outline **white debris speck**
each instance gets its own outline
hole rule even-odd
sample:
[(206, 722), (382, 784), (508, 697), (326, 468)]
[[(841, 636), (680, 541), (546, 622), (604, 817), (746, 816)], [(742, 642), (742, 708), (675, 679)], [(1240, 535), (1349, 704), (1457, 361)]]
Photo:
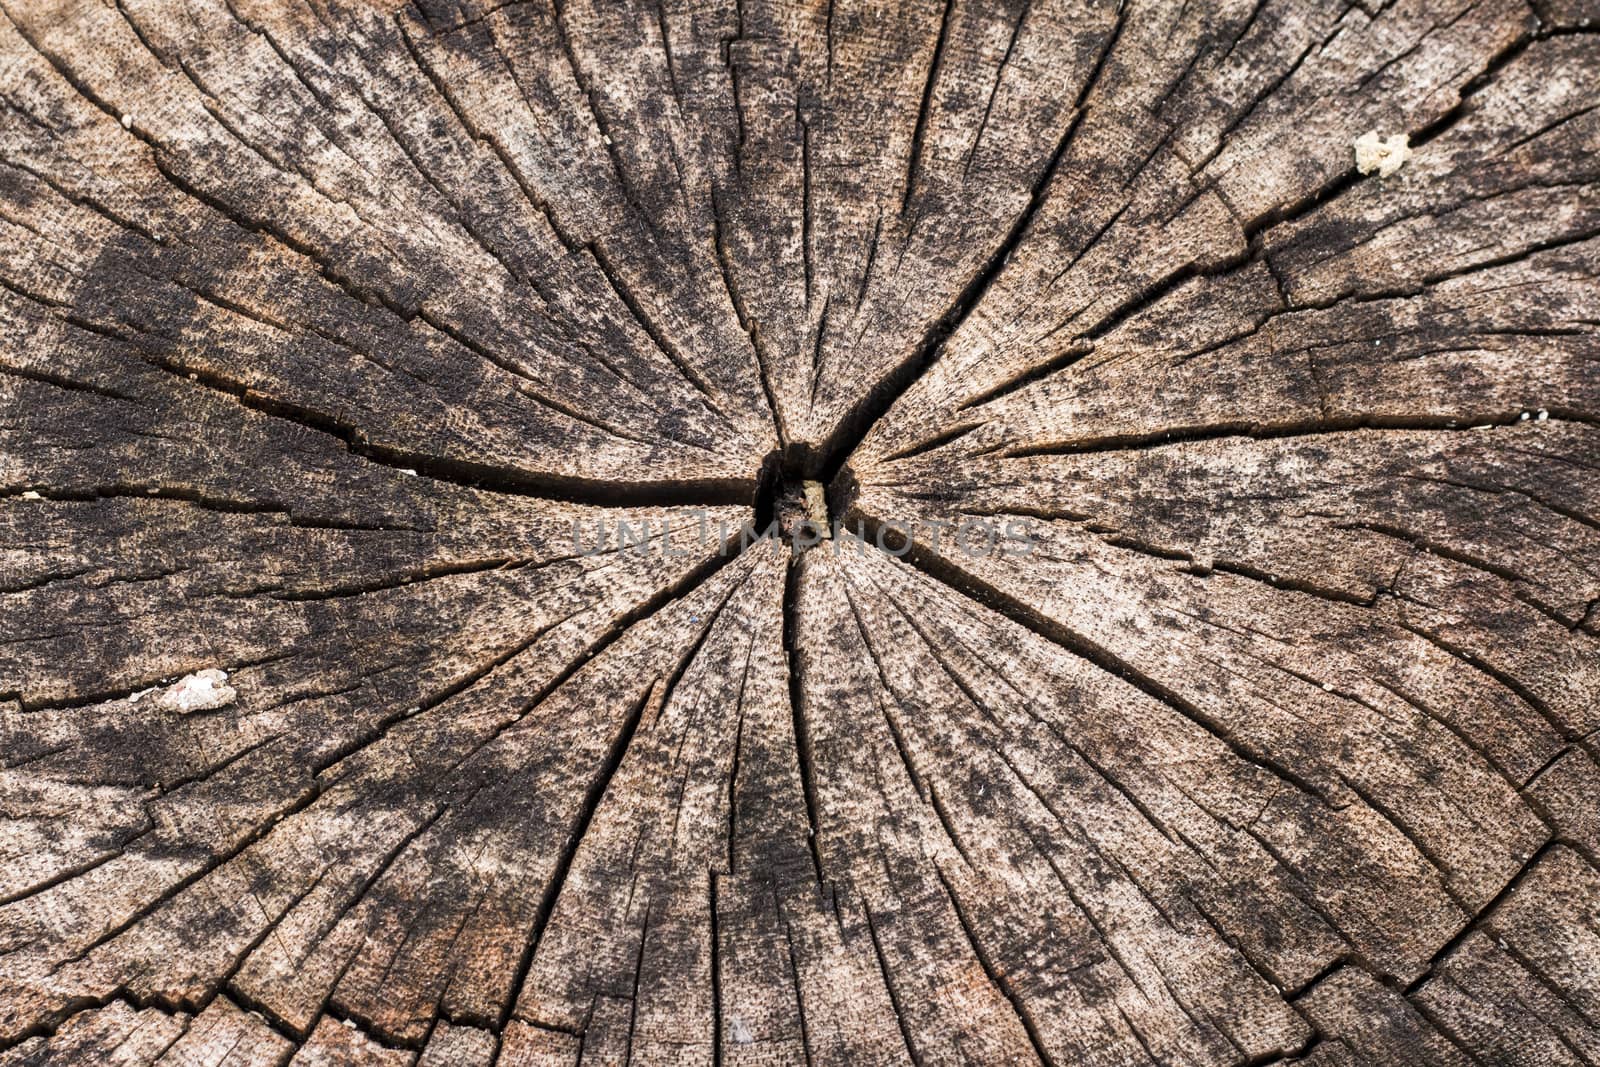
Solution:
[(609, 135), (603, 135), (602, 139), (604, 143), (608, 146), (613, 145), (613, 142)]
[(729, 1020), (729, 1037), (734, 1044), (743, 1045), (752, 1043), (753, 1036), (748, 1026), (738, 1014), (731, 1014)]
[(1384, 139), (1375, 131), (1369, 131), (1356, 139), (1353, 145), (1357, 169), (1361, 174), (1369, 174), (1375, 171), (1382, 177), (1388, 177), (1396, 172), (1412, 155), (1407, 134), (1397, 134)]
[(124, 114), (121, 118), (121, 124), (124, 129), (131, 129), (133, 122), (132, 114)]
[(414, 469), (405, 469), (400, 469), (400, 473), (407, 476), (417, 476), (417, 471)]
[(162, 710), (185, 714), (193, 712), (213, 710), (228, 705), (236, 699), (237, 691), (226, 684), (227, 674), (215, 668), (202, 670), (186, 676), (154, 697), (155, 705)]
[(1549, 414), (1547, 410), (1542, 409), (1537, 412), (1536, 420), (1542, 422), (1548, 420)]
[(343, 1026), (348, 1029), (356, 1030), (356, 1025), (351, 1019), (341, 1020)]
[(38, 500), (43, 499), (39, 493), (35, 491), (30, 490), (22, 492), (21, 498), (25, 500)]
[(1323, 682), (1321, 688), (1326, 692), (1332, 692), (1334, 688), (1333, 683)]
[(808, 480), (803, 483), (803, 494), (809, 521), (824, 540), (831, 539), (828, 508), (825, 492), (825, 486), (819, 481)]

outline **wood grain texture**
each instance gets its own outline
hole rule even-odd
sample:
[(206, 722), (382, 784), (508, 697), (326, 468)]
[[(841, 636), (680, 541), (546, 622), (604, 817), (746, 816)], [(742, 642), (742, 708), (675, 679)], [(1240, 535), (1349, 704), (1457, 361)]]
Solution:
[[(1151, 0), (0, 0), (0, 1064), (530, 1066), (591, 1064), (1600, 1065), (1600, 8), (1590, 0)], [(1392, 175), (1359, 172), (1353, 142), (1405, 135), (1412, 153)]]

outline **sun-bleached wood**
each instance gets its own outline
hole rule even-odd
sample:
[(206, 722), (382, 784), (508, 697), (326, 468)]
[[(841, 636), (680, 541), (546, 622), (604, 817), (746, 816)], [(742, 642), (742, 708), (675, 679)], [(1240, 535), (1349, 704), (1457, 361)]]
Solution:
[[(1600, 1065), (1600, 9), (1590, 0), (1359, 1), (679, 0), (0, 0), (0, 1067), (82, 1063), (472, 1067), (589, 1064)], [(1361, 173), (1353, 145), (1369, 133), (1411, 151), (1393, 174)], [(795, 537), (825, 512), (867, 539)], [(741, 538), (773, 519), (783, 539)]]

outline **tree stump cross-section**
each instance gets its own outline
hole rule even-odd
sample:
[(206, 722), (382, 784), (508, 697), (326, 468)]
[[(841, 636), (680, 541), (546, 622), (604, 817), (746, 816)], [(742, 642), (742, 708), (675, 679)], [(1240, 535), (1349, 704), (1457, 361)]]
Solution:
[(0, 0), (0, 1064), (529, 1064), (1600, 1065), (1600, 6), (1590, 0), (729, 0)]

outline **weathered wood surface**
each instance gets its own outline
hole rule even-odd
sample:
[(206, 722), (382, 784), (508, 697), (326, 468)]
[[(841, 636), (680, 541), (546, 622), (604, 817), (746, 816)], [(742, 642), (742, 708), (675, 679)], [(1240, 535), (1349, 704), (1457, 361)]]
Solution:
[[(1599, 1064), (1600, 1043), (1600, 6), (1589, 0), (1103, 2), (535, 0), (0, 0), (0, 1063), (541, 1065), (566, 1063)], [(739, 524), (827, 512), (892, 550), (737, 540)], [(1359, 174), (1351, 145), (1366, 132), (1409, 135), (1413, 155), (1391, 176)], [(1026, 529), (1026, 553), (960, 538), (963, 521)], [(622, 523), (651, 532), (647, 549), (574, 545)], [(168, 685), (210, 668), (228, 676), (185, 707)]]

